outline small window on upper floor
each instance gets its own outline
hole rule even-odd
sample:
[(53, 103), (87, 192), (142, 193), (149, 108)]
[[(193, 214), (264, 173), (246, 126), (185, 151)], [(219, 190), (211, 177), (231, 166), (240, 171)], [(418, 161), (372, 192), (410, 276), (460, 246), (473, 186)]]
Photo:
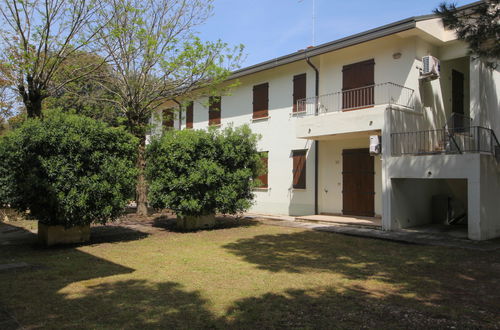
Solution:
[(193, 117), (194, 105), (193, 101), (190, 101), (186, 107), (186, 128), (193, 128)]
[(298, 101), (306, 98), (306, 73), (302, 73), (304, 74), (300, 74), (293, 77), (293, 113), (298, 113), (303, 112), (305, 111), (305, 107), (303, 103), (298, 103)]
[(253, 87), (253, 119), (265, 118), (268, 117), (269, 99), (269, 86), (268, 82), (263, 84), (257, 85)]
[(216, 126), (221, 124), (221, 97), (219, 96), (211, 96), (209, 99), (209, 126)]

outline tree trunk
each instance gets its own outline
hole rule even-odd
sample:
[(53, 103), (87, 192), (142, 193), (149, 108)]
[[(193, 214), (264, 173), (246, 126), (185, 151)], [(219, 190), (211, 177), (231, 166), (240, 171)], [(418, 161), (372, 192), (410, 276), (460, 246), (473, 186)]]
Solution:
[(148, 216), (147, 197), (147, 183), (145, 177), (145, 163), (146, 165), (145, 156), (145, 137), (141, 137), (138, 149), (138, 156), (136, 165), (139, 173), (138, 174), (136, 186), (136, 201), (137, 207), (136, 214), (142, 216)]
[(28, 89), (27, 91), (23, 84), (18, 87), (18, 91), (22, 98), (24, 104), (26, 108), (28, 118), (42, 118), (42, 103), (43, 99), (41, 91), (36, 90), (35, 91)]

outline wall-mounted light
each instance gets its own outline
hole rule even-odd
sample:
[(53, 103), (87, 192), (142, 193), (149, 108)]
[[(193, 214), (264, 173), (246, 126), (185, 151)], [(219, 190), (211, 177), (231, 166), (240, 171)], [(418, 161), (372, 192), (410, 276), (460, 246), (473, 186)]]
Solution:
[(396, 60), (401, 58), (402, 54), (399, 52), (395, 52), (397, 53), (393, 53), (392, 57)]

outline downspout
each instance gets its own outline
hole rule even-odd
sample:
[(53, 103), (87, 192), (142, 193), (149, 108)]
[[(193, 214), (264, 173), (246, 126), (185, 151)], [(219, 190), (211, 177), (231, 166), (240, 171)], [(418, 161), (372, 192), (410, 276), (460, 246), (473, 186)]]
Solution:
[[(315, 140), (314, 144), (315, 152), (315, 163), (314, 168), (315, 166), (314, 183), (315, 188), (314, 195), (314, 210), (315, 214), (319, 214), (318, 199), (318, 195), (319, 191), (318, 186), (318, 171), (319, 163), (318, 165), (319, 159), (319, 141)], [(316, 99), (315, 104), (315, 114), (319, 113), (318, 112), (318, 102), (317, 98), (319, 97), (319, 71), (315, 65), (310, 61), (310, 57), (307, 57), (306, 60), (307, 64), (315, 71), (315, 95)]]
[(183, 129), (182, 128), (182, 107), (180, 102), (175, 99), (171, 99), (178, 105), (179, 111), (179, 130)]

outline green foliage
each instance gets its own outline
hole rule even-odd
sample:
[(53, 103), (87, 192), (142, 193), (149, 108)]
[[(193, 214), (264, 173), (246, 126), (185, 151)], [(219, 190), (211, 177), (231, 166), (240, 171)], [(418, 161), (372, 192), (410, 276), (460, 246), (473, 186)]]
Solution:
[(137, 173), (135, 167), (137, 139), (120, 128), (112, 128), (101, 122), (82, 116), (64, 114), (59, 112), (48, 112), (45, 119), (28, 119), (18, 128), (0, 138), (0, 204), (9, 204), (18, 211), (30, 211), (30, 216), (48, 225), (62, 225), (69, 227), (97, 222), (103, 223), (120, 215), (126, 203), (131, 197)]
[(470, 52), (482, 58), (486, 64), (491, 67), (495, 67), (497, 62), (500, 58), (500, 5), (498, 0), (487, 0), (470, 9), (458, 11), (454, 4), (450, 4), (442, 3), (434, 12), (442, 18), (444, 26), (448, 29), (455, 30), (459, 39), (468, 43)]
[(206, 215), (215, 213), (234, 214), (247, 210), (252, 204), (253, 197), (252, 189), (259, 185), (257, 178), (263, 168), (257, 148), (258, 136), (252, 133), (248, 125), (237, 128), (229, 127), (221, 131), (214, 129), (208, 131), (196, 130), (169, 131), (160, 139), (156, 139), (148, 146), (146, 171), (149, 182), (149, 201), (154, 208), (170, 208), (179, 215), (190, 216)]

